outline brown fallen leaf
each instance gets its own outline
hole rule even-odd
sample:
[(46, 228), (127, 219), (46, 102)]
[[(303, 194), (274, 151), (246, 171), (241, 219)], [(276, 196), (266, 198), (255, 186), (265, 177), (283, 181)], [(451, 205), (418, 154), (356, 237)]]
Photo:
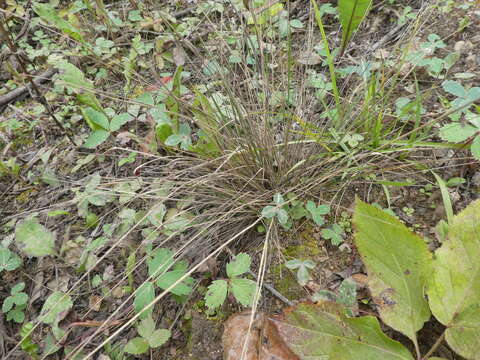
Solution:
[(222, 338), (224, 353), (224, 360), (300, 360), (288, 347), (280, 336), (274, 323), (262, 313), (256, 313), (252, 326), (250, 328), (251, 315), (251, 311), (248, 310), (232, 316), (227, 320)]
[(89, 308), (92, 310), (97, 312), (101, 310), (100, 309), (102, 302), (103, 298), (100, 296), (95, 295), (91, 295), (89, 298)]

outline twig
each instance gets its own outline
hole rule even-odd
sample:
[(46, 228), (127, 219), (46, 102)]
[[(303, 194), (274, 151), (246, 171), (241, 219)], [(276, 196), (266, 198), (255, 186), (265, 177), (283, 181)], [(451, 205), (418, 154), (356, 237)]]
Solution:
[[(15, 89), (4, 95), (0, 96), (0, 107), (4, 106), (14, 101), (24, 95), (29, 93), (32, 88), (32, 84), (27, 84), (29, 85), (21, 86)], [(50, 80), (58, 71), (57, 69), (53, 68), (45, 71), (44, 72), (34, 76), (33, 83), (38, 86)]]
[(427, 360), (435, 351), (442, 342), (444, 340), (446, 331), (446, 329), (438, 338), (434, 344), (427, 353), (426, 355), (421, 358), (421, 360)]
[(382, 45), (390, 40), (397, 35), (397, 33), (407, 24), (403, 23), (405, 24), (399, 24), (384, 36), (376, 43), (372, 46), (371, 51), (373, 52), (375, 51), (382, 46)]

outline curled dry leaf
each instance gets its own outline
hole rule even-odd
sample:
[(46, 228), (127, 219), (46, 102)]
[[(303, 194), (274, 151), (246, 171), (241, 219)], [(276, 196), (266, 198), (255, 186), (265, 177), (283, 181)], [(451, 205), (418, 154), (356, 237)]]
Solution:
[(298, 55), (297, 61), (299, 64), (306, 65), (317, 65), (321, 63), (322, 61), (322, 57), (313, 51), (304, 51)]
[(257, 313), (250, 328), (251, 316), (251, 311), (247, 310), (230, 317), (225, 324), (224, 333), (222, 339), (225, 360), (269, 360), (273, 359), (280, 360), (299, 360), (299, 358), (290, 350), (281, 337), (279, 337), (277, 329), (273, 323), (263, 313)]

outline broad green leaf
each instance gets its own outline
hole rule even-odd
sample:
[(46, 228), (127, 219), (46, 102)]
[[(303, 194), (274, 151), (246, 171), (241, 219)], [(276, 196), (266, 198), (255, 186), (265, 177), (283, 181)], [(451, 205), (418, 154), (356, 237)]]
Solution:
[(48, 23), (56, 27), (72, 38), (82, 43), (86, 43), (83, 37), (79, 31), (69, 22), (60, 17), (57, 12), (50, 4), (46, 4), (40, 3), (35, 2), (33, 6), (34, 11), (44, 20)]
[(463, 98), (467, 97), (467, 92), (465, 88), (459, 82), (450, 80), (447, 80), (442, 83), (442, 86), (446, 92), (447, 92), (458, 97), (462, 97)]
[(229, 262), (226, 267), (227, 277), (232, 278), (238, 276), (248, 271), (249, 271), (251, 263), (251, 259), (249, 255), (245, 253), (239, 253), (233, 261)]
[[(175, 283), (185, 274), (185, 270), (176, 270), (170, 271), (159, 276), (156, 281), (156, 285), (161, 288), (165, 290)], [(169, 291), (173, 294), (181, 296), (182, 295), (186, 295), (190, 293), (192, 289), (191, 282), (192, 284), (192, 278), (188, 277), (178, 284)]]
[(473, 156), (478, 160), (480, 160), (480, 135), (478, 136), (476, 136), (471, 145), (471, 151)]
[[(135, 294), (135, 298), (133, 303), (135, 311), (138, 314), (149, 304), (155, 299), (155, 291), (154, 286), (152, 282), (144, 282), (137, 290)], [(152, 316), (153, 310), (153, 305), (148, 310), (143, 311), (139, 317), (141, 319), (145, 319)]]
[(61, 292), (57, 291), (49, 296), (43, 305), (41, 312), (41, 321), (46, 324), (52, 324), (56, 322), (58, 317), (62, 316), (62, 313), (68, 311), (73, 305), (72, 301), (70, 296)]
[(261, 215), (267, 219), (272, 218), (276, 215), (277, 211), (277, 208), (274, 206), (265, 206), (262, 210)]
[(122, 126), (133, 118), (129, 113), (122, 113), (113, 117), (110, 123), (110, 131), (116, 131), (120, 129), (121, 127)]
[[(86, 79), (84, 73), (78, 68), (74, 65), (66, 61), (60, 61), (55, 64), (62, 72), (60, 78), (66, 85), (77, 93), (81, 93), (86, 89), (93, 89), (93, 85), (90, 81)], [(96, 100), (89, 99), (87, 102), (94, 101)], [(94, 108), (96, 106), (91, 106)]]
[(22, 261), (20, 257), (6, 248), (0, 247), (0, 273), (4, 270), (9, 271), (11, 271), (19, 267), (22, 263)]
[(431, 274), (431, 266), (432, 256), (428, 249), (427, 244), (417, 235), (413, 233), (401, 222), (378, 208), (357, 200), (353, 221), (356, 229), (355, 238), (355, 243), (366, 267), (369, 280), (368, 285), (374, 301), (378, 306), (379, 312), (382, 319), (386, 324), (409, 337), (412, 341), (416, 342), (416, 333), (430, 317), (430, 312), (424, 294), (424, 290), (427, 279)]
[(128, 342), (125, 346), (124, 351), (130, 354), (137, 355), (138, 355), (142, 354), (149, 350), (149, 346), (147, 340), (144, 339), (140, 337), (136, 337), (132, 339), (128, 341)]
[(55, 254), (55, 235), (38, 222), (37, 218), (31, 218), (21, 223), (16, 226), (15, 237), (17, 244), (22, 251), (28, 256), (40, 257)]
[(278, 220), (280, 224), (284, 225), (287, 224), (288, 220), (289, 217), (287, 212), (285, 209), (279, 208), (278, 210), (277, 208), (276, 215)]
[(323, 302), (319, 304), (301, 304), (286, 311), (284, 315), (273, 317), (269, 319), (275, 326), (280, 336), (291, 350), (301, 359), (330, 359), (353, 360), (373, 359), (392, 360), (413, 360), (412, 354), (401, 344), (387, 337), (381, 330), (378, 321), (375, 317), (368, 316), (357, 318), (350, 318), (345, 315), (345, 309), (341, 305), (328, 302)]
[(342, 32), (341, 53), (343, 53), (345, 49), (347, 44), (355, 31), (363, 20), (367, 13), (370, 7), (372, 0), (338, 0), (338, 8), (340, 21), (342, 28)]
[(250, 306), (252, 305), (256, 290), (256, 282), (248, 279), (239, 278), (235, 278), (231, 280), (231, 289), (234, 296), (238, 302), (244, 306)]
[(89, 149), (93, 149), (100, 145), (101, 144), (109, 137), (110, 133), (106, 130), (100, 129), (101, 130), (92, 131), (86, 140), (83, 146), (84, 147)]
[(101, 112), (97, 111), (90, 107), (81, 108), (82, 114), (85, 120), (90, 127), (93, 131), (100, 130), (109, 131), (110, 125), (107, 116)]
[(225, 280), (214, 280), (209, 286), (207, 292), (205, 296), (205, 302), (206, 306), (210, 309), (214, 309), (222, 305), (225, 300), (227, 295), (228, 285)]
[(436, 250), (433, 262), (433, 272), (428, 279), (428, 288), (427, 292), (432, 313), (441, 323), (447, 326), (446, 339), (450, 346), (462, 356), (471, 359), (478, 359), (478, 349), (480, 349), (480, 295), (480, 230), (480, 199), (471, 204), (462, 212), (455, 216), (449, 226), (446, 239), (440, 248)]
[(457, 122), (452, 122), (442, 127), (439, 132), (441, 139), (447, 141), (457, 143), (462, 142), (472, 136), (477, 132), (476, 128), (470, 125)]

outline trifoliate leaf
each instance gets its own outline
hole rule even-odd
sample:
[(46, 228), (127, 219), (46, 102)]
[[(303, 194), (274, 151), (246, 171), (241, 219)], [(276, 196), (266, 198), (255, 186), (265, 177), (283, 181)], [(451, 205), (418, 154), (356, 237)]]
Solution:
[(210, 309), (214, 309), (222, 305), (225, 300), (227, 295), (228, 285), (225, 280), (214, 280), (209, 286), (207, 292), (205, 296), (205, 302), (206, 306)]
[[(133, 305), (136, 313), (140, 313), (143, 309), (155, 299), (155, 291), (154, 286), (152, 282), (145, 282), (136, 290), (135, 297)], [(141, 319), (145, 319), (152, 316), (153, 310), (153, 306), (148, 309), (142, 312), (139, 317)]]
[(248, 279), (239, 278), (235, 278), (231, 280), (231, 289), (234, 296), (238, 302), (244, 306), (250, 306), (252, 305), (256, 290), (256, 282)]
[(50, 231), (40, 224), (36, 218), (31, 218), (21, 223), (16, 226), (15, 235), (15, 239), (20, 249), (28, 256), (40, 257), (54, 254), (55, 240), (55, 234)]
[(330, 206), (326, 205), (320, 205), (317, 207), (313, 201), (308, 201), (306, 205), (306, 208), (311, 215), (315, 223), (319, 226), (323, 226), (325, 222), (324, 215), (328, 214), (330, 211)]
[(22, 263), (22, 261), (20, 257), (6, 248), (0, 247), (0, 273), (4, 270), (9, 271), (11, 271), (19, 267)]
[(136, 337), (128, 341), (128, 342), (125, 346), (124, 351), (130, 354), (137, 355), (138, 355), (142, 354), (149, 350), (149, 346), (147, 340), (144, 339), (140, 337)]
[(277, 211), (276, 212), (277, 208), (274, 206), (265, 206), (262, 210), (261, 215), (267, 219), (272, 218), (276, 215)]
[(60, 318), (62, 318), (62, 314), (70, 309), (73, 305), (71, 298), (69, 295), (57, 291), (53, 293), (48, 297), (43, 306), (41, 312), (41, 321), (46, 324), (52, 324)]
[(226, 267), (227, 275), (230, 278), (232, 278), (240, 275), (248, 271), (249, 271), (251, 263), (251, 259), (249, 255), (245, 253), (241, 253), (236, 256), (234, 260), (228, 263)]

